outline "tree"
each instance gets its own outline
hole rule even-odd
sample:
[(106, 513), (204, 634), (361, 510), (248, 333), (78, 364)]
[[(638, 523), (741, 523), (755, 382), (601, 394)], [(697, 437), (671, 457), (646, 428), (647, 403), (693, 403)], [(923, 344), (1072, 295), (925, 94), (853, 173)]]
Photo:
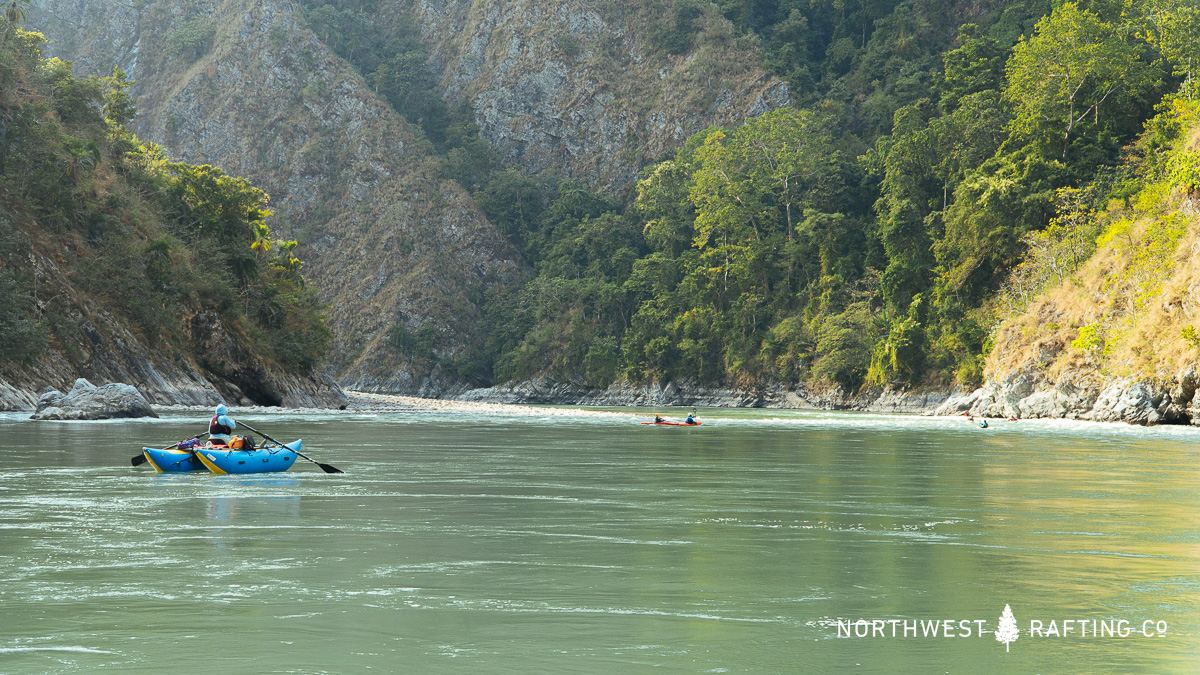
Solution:
[(269, 252), (271, 247), (271, 232), (269, 226), (264, 222), (260, 222), (253, 223), (251, 235), (252, 237), (251, 249), (259, 251), (263, 253)]
[(15, 27), (19, 23), (24, 20), (25, 16), (22, 5), (29, 5), (30, 0), (11, 0), (4, 9), (4, 18), (7, 24), (5, 38), (5, 42), (7, 42), (8, 35)]
[(999, 88), (1003, 80), (1006, 49), (996, 40), (984, 35), (977, 24), (967, 23), (959, 28), (958, 47), (945, 53), (943, 57), (945, 76), (938, 88), (941, 92), (939, 106), (945, 113), (955, 109), (963, 98), (968, 95)]
[(1006, 69), (1008, 85), (1004, 92), (1005, 98), (1015, 106), (1016, 114), (1011, 124), (1014, 133), (1037, 137), (1040, 133), (1057, 134), (1062, 138), (1061, 158), (1065, 160), (1078, 127), (1090, 117), (1098, 125), (1101, 105), (1125, 82), (1140, 77), (1142, 70), (1140, 47), (1128, 39), (1128, 31), (1123, 27), (1109, 22), (1069, 1), (1038, 22), (1032, 37), (1022, 39), (1014, 48)]
[(995, 633), (996, 640), (1002, 642), (1006, 645), (1006, 652), (1009, 651), (1010, 644), (1018, 639), (1020, 631), (1017, 625), (1010, 606), (1007, 603), (1000, 618), (998, 627)]
[(218, 168), (206, 165), (195, 166), (184, 163), (170, 163), (166, 166), (168, 181), (162, 195), (166, 209), (174, 218), (177, 232), (192, 242), (205, 242), (215, 245), (229, 270), (245, 285), (257, 275), (258, 261), (253, 246), (260, 231), (258, 227), (273, 213), (266, 207), (269, 200), (267, 194), (243, 178), (228, 175)]
[(1200, 67), (1200, 8), (1195, 5), (1194, 0), (1150, 0), (1145, 3), (1144, 30), (1143, 35), (1173, 66), (1176, 74), (1185, 76), (1184, 88), (1190, 98), (1195, 86), (1193, 82), (1195, 69)]
[(118, 66), (114, 66), (111, 76), (100, 79), (105, 88), (103, 97), (105, 117), (113, 127), (123, 127), (133, 120), (137, 113), (132, 98), (128, 92), (129, 88), (136, 82), (129, 79), (126, 73)]

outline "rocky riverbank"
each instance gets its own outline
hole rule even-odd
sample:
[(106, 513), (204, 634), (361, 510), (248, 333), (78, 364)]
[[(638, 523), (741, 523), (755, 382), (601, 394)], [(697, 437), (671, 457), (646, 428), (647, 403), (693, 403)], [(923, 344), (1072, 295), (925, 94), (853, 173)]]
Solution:
[(933, 411), (934, 415), (955, 415), (965, 413), (987, 417), (1058, 418), (1107, 422), (1124, 422), (1137, 425), (1178, 424), (1200, 425), (1200, 403), (1195, 395), (1200, 379), (1197, 367), (1194, 363), (1163, 381), (1133, 378), (1110, 379), (1093, 372), (1069, 371), (1053, 380), (1036, 370), (1017, 370), (972, 392), (951, 397)]
[(894, 391), (890, 389), (866, 388), (850, 395), (838, 387), (820, 389), (774, 383), (754, 388), (710, 387), (686, 381), (679, 382), (632, 384), (622, 381), (601, 389), (588, 386), (580, 382), (547, 377), (467, 391), (454, 397), (461, 401), (505, 403), (607, 406), (692, 406), (707, 407), (847, 410), (887, 413), (919, 413), (931, 410), (961, 391), (951, 388)]

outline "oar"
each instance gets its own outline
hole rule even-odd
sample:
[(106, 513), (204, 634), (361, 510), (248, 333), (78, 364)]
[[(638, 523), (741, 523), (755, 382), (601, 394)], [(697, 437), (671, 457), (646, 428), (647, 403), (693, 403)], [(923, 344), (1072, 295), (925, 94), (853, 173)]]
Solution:
[[(344, 473), (344, 472), (328, 464), (318, 462), (303, 454), (297, 451), (292, 450), (297, 455), (319, 466), (325, 473)], [(264, 438), (275, 443), (280, 446), (287, 447), (291, 451), (290, 447), (243, 422), (238, 422), (244, 427)]]
[[(147, 460), (143, 452), (139, 454), (131, 457), (131, 466), (136, 467), (147, 462)], [(160, 450), (168, 450), (177, 447), (178, 443), (171, 445), (166, 447)]]

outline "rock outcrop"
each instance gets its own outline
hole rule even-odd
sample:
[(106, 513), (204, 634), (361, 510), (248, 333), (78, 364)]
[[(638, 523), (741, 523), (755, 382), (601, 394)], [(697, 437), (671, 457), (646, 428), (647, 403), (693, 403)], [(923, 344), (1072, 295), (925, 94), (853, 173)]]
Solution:
[(200, 367), (220, 392), (225, 401), (241, 405), (252, 404), (293, 408), (345, 408), (349, 401), (338, 385), (326, 375), (317, 374), (307, 377), (273, 372), (246, 350), (226, 330), (216, 312), (207, 311), (194, 316), (191, 322), (192, 338)]
[[(294, 374), (263, 366), (226, 334), (216, 317), (203, 314), (194, 318), (186, 350), (170, 342), (148, 345), (86, 295), (68, 284), (52, 260), (35, 256), (33, 272), (41, 287), (58, 289), (56, 303), (71, 310), (69, 317), (78, 331), (62, 331), (57, 337), (64, 350), (48, 350), (36, 364), (0, 375), (0, 410), (34, 410), (39, 392), (47, 386), (64, 388), (80, 377), (96, 381), (130, 383), (152, 404), (165, 405), (211, 406), (223, 401), (237, 405), (280, 405), (289, 407), (342, 408), (348, 403), (344, 393), (334, 380), (320, 373)], [(253, 385), (255, 375), (265, 383), (261, 387)]]
[(1093, 373), (1067, 372), (1055, 381), (1039, 377), (1037, 369), (1016, 371), (999, 380), (991, 380), (985, 386), (967, 394), (952, 396), (934, 410), (934, 415), (959, 415), (964, 413), (986, 417), (1051, 418), (1127, 423), (1150, 426), (1160, 424), (1187, 424), (1200, 425), (1200, 412), (1195, 395), (1198, 382), (1197, 365), (1190, 365), (1168, 380), (1162, 382), (1130, 378), (1107, 380)]
[(112, 383), (97, 387), (87, 380), (79, 377), (67, 395), (53, 388), (45, 392), (38, 398), (36, 410), (30, 419), (37, 420), (92, 420), (118, 418), (158, 417), (146, 399), (132, 386), (121, 383)]

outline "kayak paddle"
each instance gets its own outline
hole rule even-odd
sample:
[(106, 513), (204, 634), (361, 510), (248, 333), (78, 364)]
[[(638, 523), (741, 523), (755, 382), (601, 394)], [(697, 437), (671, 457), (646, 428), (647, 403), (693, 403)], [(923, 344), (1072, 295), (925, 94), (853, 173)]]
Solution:
[[(318, 462), (303, 454), (297, 451), (293, 450), (297, 456), (301, 457), (319, 466), (325, 473), (345, 473), (331, 465)], [(266, 440), (274, 442), (280, 446), (287, 447), (285, 444), (248, 425), (243, 422), (237, 422), (249, 430), (257, 434)]]

